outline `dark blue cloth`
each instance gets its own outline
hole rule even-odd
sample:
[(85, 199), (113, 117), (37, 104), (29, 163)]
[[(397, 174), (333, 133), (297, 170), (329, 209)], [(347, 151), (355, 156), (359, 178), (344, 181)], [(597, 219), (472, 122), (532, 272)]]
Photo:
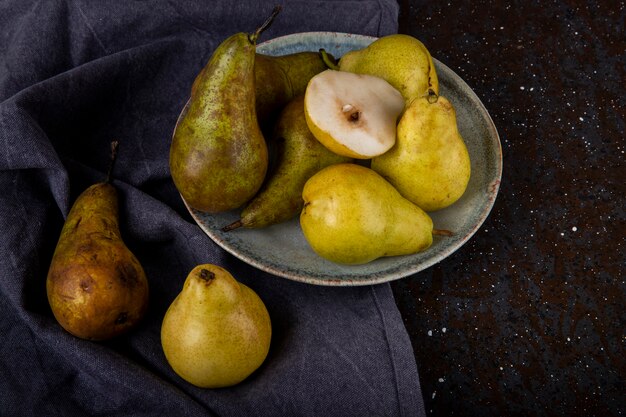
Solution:
[[(232, 33), (254, 30), (269, 14), (275, 3), (252, 1), (61, 1), (4, 0), (0, 5), (0, 297), (0, 416), (156, 416), (218, 415), (223, 416), (416, 416), (424, 413), (413, 349), (388, 285), (342, 288), (318, 287), (294, 282), (258, 271), (221, 250), (197, 226), (186, 211), (169, 175), (168, 154), (174, 124), (187, 98), (192, 81), (220, 41)], [(51, 314), (45, 291), (46, 275), (62, 224), (76, 196), (92, 183), (102, 181), (108, 165), (109, 144), (114, 138), (121, 142), (113, 182), (119, 191), (121, 231), (126, 243), (143, 264), (150, 283), (150, 306), (146, 317), (133, 332), (111, 341), (97, 343), (78, 339), (63, 331)], [(272, 319), (274, 332), (270, 354), (259, 370), (236, 387), (213, 390), (196, 388), (179, 378), (167, 364), (160, 345), (160, 324), (166, 309), (181, 289), (186, 275), (195, 265), (208, 262), (220, 264), (257, 292), (266, 303)], [(283, 11), (260, 41), (281, 35), (307, 31), (339, 31), (378, 36), (396, 32), (398, 8), (396, 1), (283, 1)]]

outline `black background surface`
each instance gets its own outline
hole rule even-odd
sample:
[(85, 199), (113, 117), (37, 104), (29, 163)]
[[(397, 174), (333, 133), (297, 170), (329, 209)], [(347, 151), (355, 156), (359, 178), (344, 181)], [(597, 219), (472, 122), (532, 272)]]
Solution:
[(625, 312), (624, 290), (626, 219), (625, 215), (626, 173), (624, 166), (626, 111), (626, 9), (623, 1), (478, 1), (430, 2), (401, 0), (399, 32), (411, 34), (424, 42), (434, 56), (462, 77), (480, 97), (496, 124), (503, 148), (503, 177), (494, 208), (481, 229), (465, 246), (441, 263), (410, 278), (395, 282), (392, 287), (414, 345), (428, 415), (456, 415), (583, 416), (624, 415), (626, 370), (624, 346)]

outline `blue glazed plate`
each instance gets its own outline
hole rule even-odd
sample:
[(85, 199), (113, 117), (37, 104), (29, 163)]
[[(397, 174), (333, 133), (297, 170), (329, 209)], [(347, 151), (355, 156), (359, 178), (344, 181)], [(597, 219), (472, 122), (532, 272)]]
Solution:
[[(221, 228), (239, 218), (239, 210), (225, 213), (209, 214), (187, 207), (200, 228), (218, 245), (241, 260), (259, 269), (284, 278), (316, 285), (343, 286), (370, 285), (398, 279), (414, 274), (442, 261), (469, 240), (482, 224), (491, 210), (499, 189), (502, 169), (502, 157), (501, 146), (496, 128), (483, 104), (467, 84), (449, 68), (435, 59), (441, 94), (451, 101), (457, 112), (458, 127), (470, 153), (472, 173), (468, 187), (462, 198), (450, 207), (430, 214), (436, 228), (454, 231), (453, 237), (434, 236), (433, 245), (424, 252), (412, 255), (381, 258), (367, 264), (355, 266), (338, 265), (320, 257), (312, 251), (304, 237), (297, 217), (287, 222), (262, 229), (239, 229), (224, 233)], [(282, 55), (303, 51), (316, 51), (323, 48), (338, 58), (348, 51), (365, 47), (377, 38), (344, 33), (310, 32), (288, 35), (270, 40), (258, 45), (257, 52), (270, 55)]]

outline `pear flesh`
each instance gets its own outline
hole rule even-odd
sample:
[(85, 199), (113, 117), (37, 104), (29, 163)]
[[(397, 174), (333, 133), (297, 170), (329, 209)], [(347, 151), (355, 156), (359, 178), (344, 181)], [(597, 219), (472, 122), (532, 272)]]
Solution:
[(404, 197), (428, 212), (445, 208), (457, 201), (465, 193), (471, 174), (471, 165), (468, 150), (458, 130), (454, 107), (445, 97), (439, 96), (435, 101), (428, 98), (415, 99), (406, 110), (398, 124), (396, 145), (388, 152), (371, 160), (371, 168), (388, 180)]
[(61, 326), (70, 333), (81, 338), (91, 340), (106, 340), (122, 334), (135, 327), (145, 314), (148, 304), (148, 282), (142, 266), (123, 241), (119, 229), (117, 191), (111, 183), (98, 183), (87, 188), (75, 201), (63, 226), (51, 263), (46, 281), (47, 296), (54, 316)]
[(430, 53), (426, 47), (420, 40), (405, 34), (393, 34), (379, 38), (365, 48), (349, 52), (342, 56), (339, 62), (339, 70), (362, 74), (374, 75), (384, 79), (401, 92), (407, 103), (409, 103), (418, 97), (428, 96), (430, 90), (434, 94), (439, 94), (439, 84), (435, 66)]
[(392, 147), (396, 139), (396, 123), (404, 107), (404, 101), (400, 93), (386, 81), (378, 77), (328, 69), (313, 77), (307, 86), (304, 103), (306, 122), (314, 136), (327, 148), (337, 154), (351, 158), (366, 159), (382, 154)]
[(226, 270), (216, 265), (205, 264), (196, 266), (189, 274), (184, 283), (182, 290), (169, 307), (162, 321), (161, 334), (161, 343), (166, 359), (174, 371), (182, 378), (193, 385), (203, 388), (216, 388), (232, 386), (241, 382), (262, 365), (269, 351), (272, 330), (269, 314), (263, 302), (253, 290), (238, 281)]
[(412, 254), (422, 251), (431, 246), (433, 239), (433, 221), (423, 210), (404, 198), (381, 176), (369, 168), (355, 164), (336, 164), (321, 170), (307, 181), (303, 191), (304, 207), (300, 217), (300, 224), (305, 237), (313, 250), (323, 258), (339, 264), (363, 264), (381, 257)]

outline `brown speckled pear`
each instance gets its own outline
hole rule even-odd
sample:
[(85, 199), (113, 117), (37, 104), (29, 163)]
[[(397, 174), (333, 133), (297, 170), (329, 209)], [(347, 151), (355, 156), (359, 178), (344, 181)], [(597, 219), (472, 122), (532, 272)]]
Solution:
[(314, 137), (307, 125), (304, 114), (304, 96), (300, 95), (289, 102), (284, 108), (277, 121), (273, 135), (277, 151), (277, 166), (259, 193), (242, 211), (240, 220), (223, 228), (228, 231), (241, 226), (249, 228), (260, 228), (288, 220), (300, 213), (303, 205), (302, 190), (306, 181), (320, 169), (333, 164), (353, 161), (350, 158), (338, 155), (327, 149)]
[(238, 281), (226, 270), (216, 265), (205, 264), (196, 266), (186, 278), (182, 290), (169, 307), (163, 319), (161, 330), (161, 342), (166, 359), (174, 371), (187, 382), (202, 388), (215, 388), (231, 386), (240, 383), (262, 365), (269, 351), (272, 331), (270, 317), (263, 302), (253, 290)]
[(108, 181), (90, 186), (77, 198), (70, 211), (65, 222), (51, 262), (46, 282), (47, 295), (54, 316), (63, 328), (77, 337), (92, 340), (106, 340), (128, 331), (140, 321), (148, 306), (148, 282), (141, 264), (124, 243), (119, 229), (117, 192), (113, 185)]
[(256, 51), (256, 41), (260, 33), (268, 26), (280, 9), (276, 8), (270, 18), (254, 34), (238, 33), (231, 36), (220, 44), (193, 83), (188, 107), (176, 127), (171, 145), (169, 162), (171, 175), (175, 185), (188, 205), (202, 211), (213, 213), (231, 210), (241, 206), (255, 195), (264, 180), (268, 164), (268, 152), (265, 140), (259, 126), (255, 108), (255, 78), (254, 67)]

